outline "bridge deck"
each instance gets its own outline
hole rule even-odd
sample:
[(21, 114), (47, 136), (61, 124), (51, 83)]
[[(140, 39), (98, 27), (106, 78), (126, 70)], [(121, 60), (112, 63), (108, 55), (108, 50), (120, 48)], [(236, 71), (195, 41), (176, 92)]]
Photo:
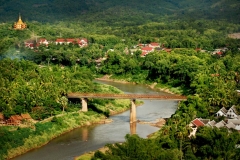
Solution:
[(92, 98), (109, 99), (144, 99), (167, 100), (183, 100), (188, 99), (184, 96), (170, 95), (160, 95), (142, 94), (109, 94), (91, 93), (69, 93), (68, 96), (68, 98)]

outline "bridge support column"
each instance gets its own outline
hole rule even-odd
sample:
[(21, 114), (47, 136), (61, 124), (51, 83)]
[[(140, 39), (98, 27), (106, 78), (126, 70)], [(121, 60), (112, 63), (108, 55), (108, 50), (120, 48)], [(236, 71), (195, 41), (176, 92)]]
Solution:
[(82, 104), (82, 110), (83, 112), (87, 112), (88, 111), (87, 102), (87, 98), (81, 98)]
[(135, 105), (136, 100), (134, 99), (132, 99), (131, 102), (130, 117), (130, 123), (131, 123), (138, 121), (136, 119), (136, 103)]
[(137, 122), (132, 122), (134, 123), (130, 123), (130, 131), (131, 135), (136, 134), (136, 130)]

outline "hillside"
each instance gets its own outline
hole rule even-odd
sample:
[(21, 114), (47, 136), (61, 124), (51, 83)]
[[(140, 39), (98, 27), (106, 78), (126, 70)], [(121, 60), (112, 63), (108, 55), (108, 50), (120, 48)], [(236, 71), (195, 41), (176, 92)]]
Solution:
[(19, 13), (23, 16), (23, 20), (28, 21), (51, 22), (63, 20), (77, 20), (89, 22), (98, 21), (104, 21), (108, 23), (115, 21), (120, 21), (122, 20), (131, 22), (135, 20), (139, 23), (150, 21), (157, 21), (163, 18), (169, 17), (172, 19), (186, 18), (197, 19), (201, 18), (212, 19), (224, 19), (233, 22), (239, 22), (240, 16), (240, 0), (154, 0), (150, 1), (146, 0), (131, 0), (133, 1), (123, 0), (119, 1), (115, 0), (83, 0), (79, 1), (69, 0), (63, 0), (59, 1), (55, 0), (44, 0), (40, 1), (34, 0), (29, 1), (25, 0), (17, 1), (19, 0), (0, 0), (0, 22), (4, 22), (15, 21)]

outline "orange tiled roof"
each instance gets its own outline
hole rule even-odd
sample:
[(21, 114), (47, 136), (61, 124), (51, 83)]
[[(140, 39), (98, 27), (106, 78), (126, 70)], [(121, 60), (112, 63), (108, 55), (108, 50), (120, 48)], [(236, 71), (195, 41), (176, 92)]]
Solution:
[(193, 124), (198, 127), (200, 126), (204, 126), (205, 125), (202, 121), (197, 118), (191, 122), (193, 123)]
[(61, 39), (63, 38), (59, 39), (56, 39), (56, 42), (65, 42), (65, 39)]
[(21, 114), (21, 117), (24, 119), (32, 119), (30, 115), (27, 113), (23, 114)]
[(154, 49), (151, 47), (144, 47), (143, 46), (142, 51), (152, 51)]

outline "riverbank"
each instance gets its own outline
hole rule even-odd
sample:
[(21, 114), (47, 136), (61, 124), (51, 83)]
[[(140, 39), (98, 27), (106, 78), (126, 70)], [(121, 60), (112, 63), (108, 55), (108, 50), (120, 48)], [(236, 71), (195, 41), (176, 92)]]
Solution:
[[(152, 89), (164, 92), (172, 94), (182, 95), (182, 89), (178, 88), (180, 87), (175, 88), (177, 87), (166, 86), (168, 85), (159, 84), (155, 82), (154, 82), (150, 84), (143, 84)], [(111, 79), (111, 75), (103, 75), (105, 76), (98, 78), (94, 78), (97, 80), (104, 81), (115, 82), (125, 84), (138, 84), (134, 82), (129, 82), (123, 79), (119, 80), (120, 79)]]
[[(52, 140), (57, 137), (73, 130), (74, 129), (85, 126), (98, 123), (104, 121), (105, 121), (105, 116), (96, 113), (92, 113), (88, 115), (82, 112), (77, 112), (79, 113), (70, 113), (60, 117), (55, 118), (53, 118), (57, 120), (53, 121), (45, 122), (43, 123), (39, 122), (35, 124), (35, 129), (31, 129), (30, 132), (29, 137), (23, 140), (23, 145), (8, 150), (7, 154), (2, 158), (6, 159), (10, 159), (25, 153), (34, 149), (39, 148), (45, 145)], [(76, 122), (79, 121), (81, 122)]]
[[(105, 112), (109, 110), (111, 115), (120, 113), (128, 110), (130, 105), (130, 100), (121, 99), (119, 100), (97, 101), (92, 103), (97, 109), (97, 111), (80, 112), (66, 112), (63, 114), (50, 117), (45, 120), (40, 121), (34, 124), (34, 127), (30, 128), (21, 128), (16, 126), (14, 131), (7, 130), (3, 134), (7, 140), (8, 136), (16, 139), (16, 143), (15, 147), (7, 149), (1, 152), (0, 159), (10, 159), (23, 154), (30, 151), (43, 146), (47, 144), (52, 140), (57, 137), (73, 130), (84, 126), (88, 126), (94, 124), (100, 124), (111, 123), (111, 119), (106, 118)], [(119, 90), (111, 87), (109, 91), (122, 92)], [(104, 90), (108, 90), (105, 88), (110, 88), (109, 86), (103, 85)]]
[[(74, 160), (91, 160), (91, 159), (96, 151), (100, 151), (104, 153), (109, 149), (107, 147), (103, 147), (101, 148), (97, 149), (99, 150), (87, 152), (79, 156), (74, 158)], [(154, 126), (160, 128), (165, 125), (166, 121), (166, 119), (162, 118), (158, 119), (156, 119), (155, 122), (151, 122), (139, 121), (138, 119), (137, 123), (142, 124), (144, 124)], [(146, 137), (150, 138), (154, 133), (151, 134)]]
[[(109, 119), (105, 117), (105, 115), (94, 112), (93, 111), (83, 112), (79, 111), (81, 112), (67, 113), (49, 118), (46, 120), (40, 121), (35, 124), (36, 125), (35, 129), (31, 129), (31, 133), (32, 133), (28, 138), (24, 140), (23, 145), (20, 146), (12, 149), (8, 150), (8, 154), (2, 159), (10, 159), (23, 154), (30, 151), (41, 147), (49, 143), (53, 139), (73, 130), (84, 126), (89, 126), (95, 124), (102, 124), (111, 123), (113, 119)], [(110, 109), (111, 107), (112, 111), (110, 115), (118, 114), (123, 112), (129, 109), (130, 104), (130, 100), (119, 99), (121, 100), (112, 100), (110, 103), (106, 104), (106, 108)], [(139, 102), (138, 106), (143, 103)], [(36, 132), (41, 132), (38, 134), (34, 132)], [(51, 127), (48, 126), (50, 125)]]

